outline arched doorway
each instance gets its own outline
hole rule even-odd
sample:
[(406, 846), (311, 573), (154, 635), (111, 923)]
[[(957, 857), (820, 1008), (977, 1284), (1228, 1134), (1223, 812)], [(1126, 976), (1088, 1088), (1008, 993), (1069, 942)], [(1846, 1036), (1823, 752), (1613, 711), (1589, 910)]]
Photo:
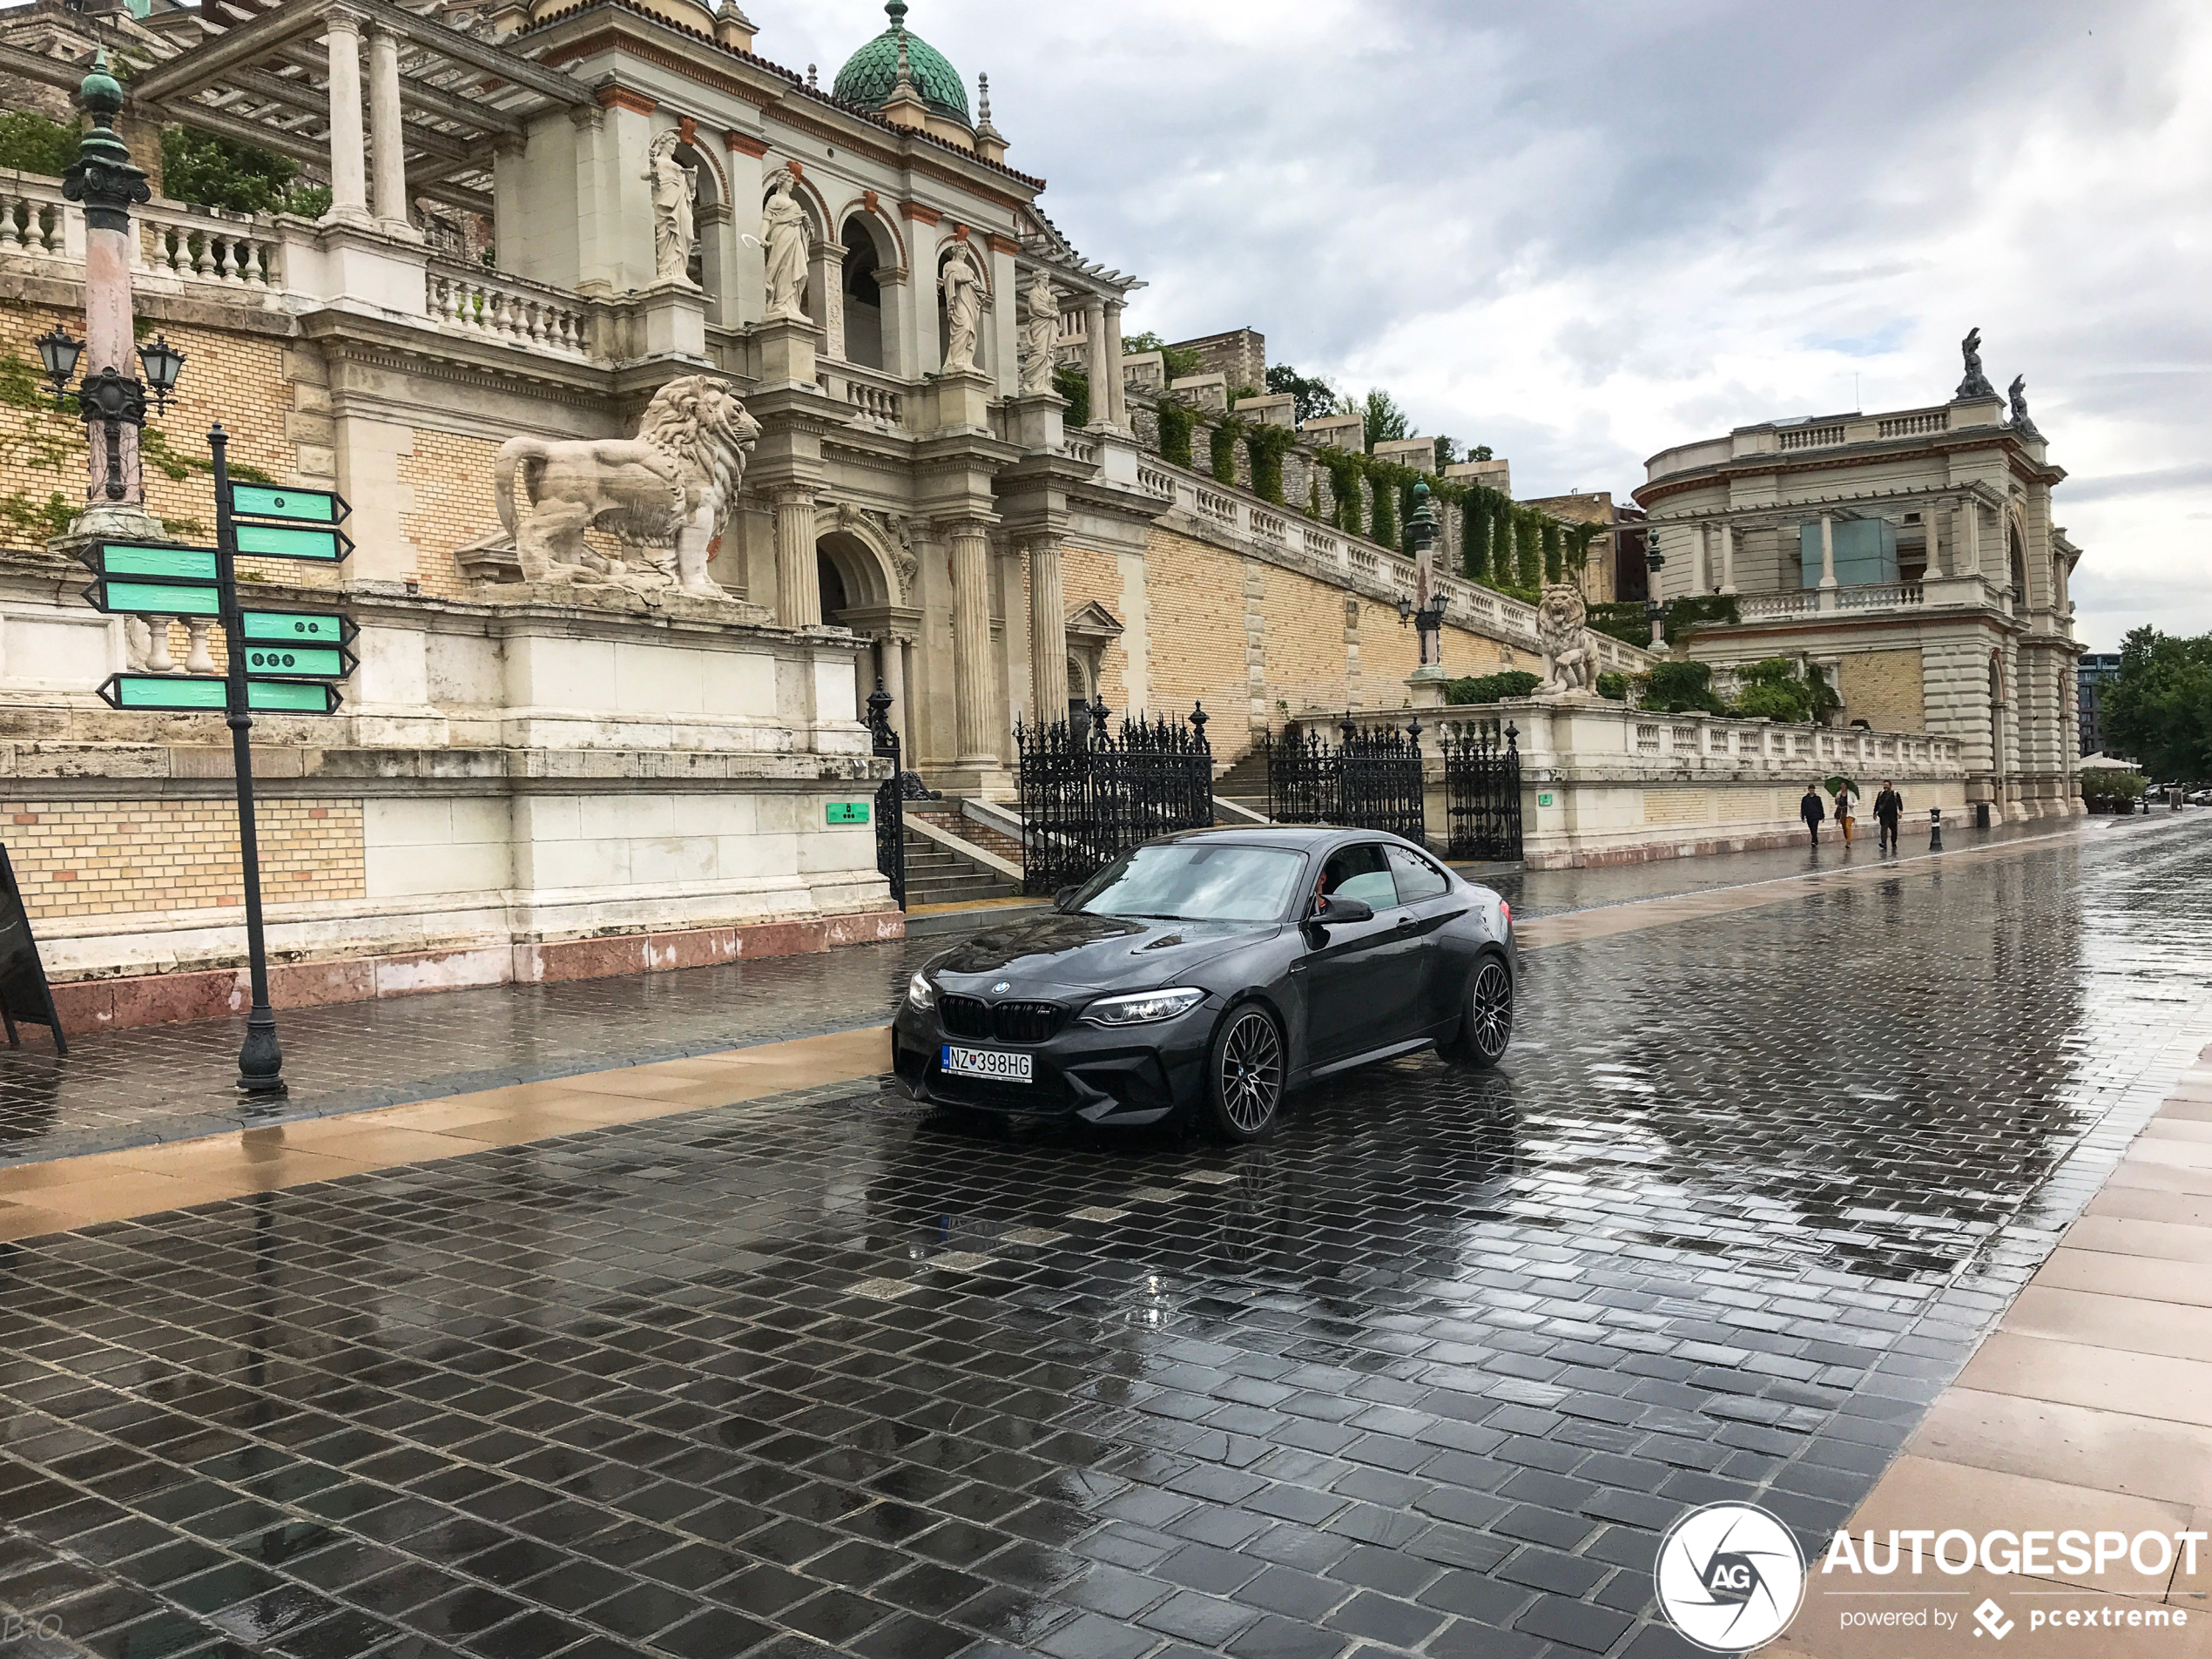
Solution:
[(883, 300), (877, 273), (889, 266), (865, 216), (855, 215), (845, 223), (840, 280), (843, 300), (842, 354), (847, 362), (880, 369), (887, 366), (884, 334)]

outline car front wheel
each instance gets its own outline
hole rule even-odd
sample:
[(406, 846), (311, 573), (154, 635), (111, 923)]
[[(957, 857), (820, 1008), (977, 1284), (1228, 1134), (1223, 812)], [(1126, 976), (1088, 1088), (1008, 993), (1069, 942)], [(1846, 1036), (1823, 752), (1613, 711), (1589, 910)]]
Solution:
[(1257, 1140), (1272, 1126), (1279, 1109), (1287, 1076), (1285, 1044), (1279, 1025), (1267, 1010), (1255, 1004), (1232, 1009), (1214, 1036), (1209, 1056), (1207, 1101), (1209, 1126), (1220, 1139), (1238, 1143)]
[(1501, 1060), (1511, 1041), (1514, 1016), (1514, 985), (1512, 976), (1503, 962), (1494, 956), (1484, 956), (1475, 970), (1463, 1008), (1459, 1032), (1442, 1048), (1447, 1057), (1485, 1069), (1494, 1067)]

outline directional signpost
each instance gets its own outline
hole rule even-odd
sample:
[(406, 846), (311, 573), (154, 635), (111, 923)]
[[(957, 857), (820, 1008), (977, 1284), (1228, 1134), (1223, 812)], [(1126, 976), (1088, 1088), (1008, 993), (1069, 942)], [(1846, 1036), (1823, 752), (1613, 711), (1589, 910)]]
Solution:
[(238, 556), (282, 558), (334, 566), (348, 556), (354, 543), (339, 527), (351, 511), (342, 498), (329, 491), (230, 482), (226, 455), (227, 436), (219, 423), (209, 434), (216, 491), (217, 545), (212, 548), (130, 543), (96, 543), (82, 555), (96, 579), (84, 595), (101, 612), (135, 616), (218, 618), (224, 628), (228, 663), (224, 677), (126, 672), (111, 675), (98, 690), (109, 706), (131, 711), (223, 712), (233, 733), (253, 1006), (239, 1058), (239, 1089), (250, 1098), (270, 1099), (287, 1093), (268, 991), (249, 734), (253, 713), (334, 715), (342, 702), (336, 685), (354, 669), (354, 624), (341, 612), (246, 610), (239, 603), (235, 564)]

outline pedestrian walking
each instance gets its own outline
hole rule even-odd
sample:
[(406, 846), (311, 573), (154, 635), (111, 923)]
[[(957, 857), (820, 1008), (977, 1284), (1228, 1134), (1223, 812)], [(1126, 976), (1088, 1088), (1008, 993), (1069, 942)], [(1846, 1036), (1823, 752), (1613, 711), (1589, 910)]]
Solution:
[(1826, 815), (1826, 809), (1821, 799), (1817, 782), (1809, 785), (1800, 804), (1800, 815), (1808, 830), (1811, 846), (1817, 850), (1820, 826)]
[(1840, 827), (1844, 843), (1847, 846), (1852, 843), (1855, 809), (1858, 803), (1848, 780), (1843, 780), (1835, 796), (1835, 813)]
[(1879, 847), (1882, 852), (1892, 853), (1898, 850), (1899, 826), (1904, 809), (1903, 799), (1891, 780), (1885, 779), (1874, 803), (1873, 809), (1879, 828)]

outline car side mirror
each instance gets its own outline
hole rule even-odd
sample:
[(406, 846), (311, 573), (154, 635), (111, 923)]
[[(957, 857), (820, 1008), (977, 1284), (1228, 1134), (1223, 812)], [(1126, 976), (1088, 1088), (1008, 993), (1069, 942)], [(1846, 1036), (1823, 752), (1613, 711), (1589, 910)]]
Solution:
[(1064, 913), (1068, 910), (1070, 903), (1080, 890), (1081, 884), (1073, 884), (1061, 888), (1054, 895), (1052, 904), (1054, 910)]
[(1346, 925), (1372, 921), (1374, 909), (1366, 901), (1345, 895), (1323, 899), (1318, 906), (1315, 919), (1325, 925)]

